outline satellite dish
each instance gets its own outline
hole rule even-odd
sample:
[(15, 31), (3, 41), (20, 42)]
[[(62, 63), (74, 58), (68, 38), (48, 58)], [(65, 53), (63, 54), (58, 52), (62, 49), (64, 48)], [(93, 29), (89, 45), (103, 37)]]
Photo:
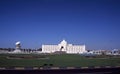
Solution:
[(20, 41), (19, 41), (14, 44), (18, 45), (20, 44)]

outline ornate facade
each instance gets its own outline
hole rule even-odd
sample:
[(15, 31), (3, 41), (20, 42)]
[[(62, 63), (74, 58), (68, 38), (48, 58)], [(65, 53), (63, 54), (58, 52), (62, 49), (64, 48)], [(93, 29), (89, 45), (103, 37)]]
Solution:
[(42, 45), (42, 52), (45, 53), (53, 53), (57, 51), (63, 51), (70, 54), (75, 54), (80, 53), (78, 54), (86, 52), (85, 47), (85, 45), (75, 45), (69, 44), (64, 40), (62, 41), (61, 42), (61, 43), (57, 45)]

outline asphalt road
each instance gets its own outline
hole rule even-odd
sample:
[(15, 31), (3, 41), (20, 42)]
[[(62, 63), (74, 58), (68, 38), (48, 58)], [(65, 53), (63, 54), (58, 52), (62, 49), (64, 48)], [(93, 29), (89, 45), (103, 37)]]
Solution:
[(98, 68), (94, 69), (64, 69), (50, 70), (0, 70), (0, 74), (10, 74), (8, 73), (13, 74), (120, 74), (120, 68)]

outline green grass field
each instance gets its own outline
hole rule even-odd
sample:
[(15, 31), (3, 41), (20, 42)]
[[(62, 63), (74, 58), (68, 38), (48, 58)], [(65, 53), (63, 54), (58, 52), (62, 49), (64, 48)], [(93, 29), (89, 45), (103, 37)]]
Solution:
[[(50, 55), (46, 55), (30, 54), (0, 54), (0, 67), (20, 67), (18, 66), (23, 67), (35, 67), (46, 66), (50, 66), (48, 65), (52, 64), (52, 66), (65, 67), (73, 66), (76, 67), (92, 66), (120, 66), (120, 57), (114, 57), (98, 56), (95, 58), (91, 58), (90, 56), (90, 58), (79, 55), (67, 54), (63, 54), (59, 55), (59, 54)], [(21, 58), (8, 58), (9, 56), (18, 57), (23, 57)]]

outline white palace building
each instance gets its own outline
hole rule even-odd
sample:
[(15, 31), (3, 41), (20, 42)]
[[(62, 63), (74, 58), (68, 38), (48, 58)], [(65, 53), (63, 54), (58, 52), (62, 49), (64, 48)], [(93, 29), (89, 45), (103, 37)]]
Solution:
[(75, 45), (69, 44), (64, 40), (62, 41), (61, 42), (61, 43), (57, 45), (42, 45), (42, 52), (45, 53), (53, 53), (57, 51), (63, 51), (70, 54), (81, 54), (86, 52), (85, 47), (85, 45)]

